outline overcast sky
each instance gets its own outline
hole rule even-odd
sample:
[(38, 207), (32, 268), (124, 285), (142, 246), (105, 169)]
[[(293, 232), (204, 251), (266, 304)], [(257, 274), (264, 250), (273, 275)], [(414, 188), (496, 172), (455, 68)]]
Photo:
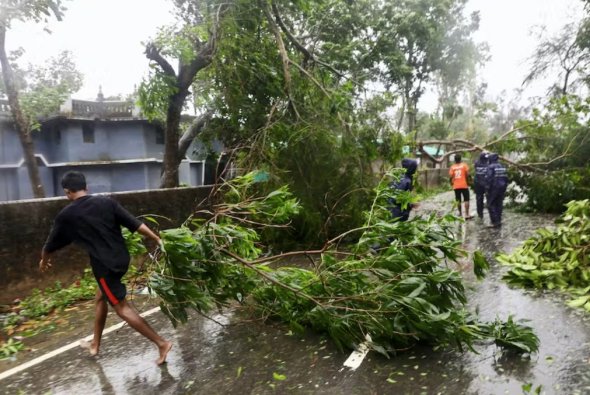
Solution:
[[(83, 99), (94, 99), (101, 84), (105, 96), (131, 93), (134, 87), (147, 72), (148, 66), (141, 43), (156, 34), (157, 27), (173, 21), (168, 0), (73, 0), (66, 3), (68, 10), (63, 21), (50, 23), (51, 35), (44, 32), (40, 26), (17, 25), (7, 34), (7, 49), (14, 49), (21, 46), (26, 50), (25, 61), (39, 63), (62, 50), (71, 50), (78, 68), (84, 75), (84, 87), (73, 97)], [(535, 50), (535, 41), (529, 32), (534, 25), (547, 25), (551, 32), (573, 19), (579, 19), (582, 11), (581, 0), (469, 0), (468, 11), (479, 10), (481, 14), (481, 27), (475, 38), (479, 41), (486, 41), (489, 45), (492, 58), (482, 71), (482, 78), (489, 84), (488, 93), (493, 97), (504, 91), (511, 92), (520, 86), (528, 68), (524, 60)], [(547, 86), (542, 83), (525, 91), (525, 96), (542, 95)]]
[[(482, 72), (482, 78), (489, 83), (488, 90), (490, 94), (497, 95), (504, 90), (509, 91), (520, 87), (525, 76), (529, 69), (526, 59), (534, 52), (537, 42), (535, 36), (530, 34), (533, 26), (546, 25), (549, 32), (555, 32), (568, 22), (581, 19), (583, 9), (582, 1), (578, 0), (469, 0), (468, 10), (479, 10), (481, 17), (480, 29), (475, 36), (477, 41), (486, 41), (490, 47), (491, 59)], [(546, 81), (526, 89), (524, 95), (544, 95), (548, 86)]]
[(72, 0), (65, 2), (67, 9), (63, 22), (52, 21), (49, 26), (51, 34), (43, 31), (42, 27), (29, 24), (17, 24), (7, 34), (7, 48), (12, 50), (21, 46), (26, 50), (25, 60), (37, 64), (64, 50), (70, 50), (73, 54), (77, 67), (84, 75), (84, 87), (73, 97), (81, 99), (95, 99), (100, 85), (105, 96), (120, 94), (130, 94), (148, 70), (148, 61), (143, 53), (144, 49), (141, 43), (156, 34), (158, 27), (172, 22), (170, 0)]

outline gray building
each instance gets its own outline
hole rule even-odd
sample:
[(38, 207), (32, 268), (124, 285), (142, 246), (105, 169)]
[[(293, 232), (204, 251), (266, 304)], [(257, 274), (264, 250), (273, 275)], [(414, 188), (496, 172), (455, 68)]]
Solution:
[[(60, 183), (63, 173), (72, 170), (81, 171), (87, 175), (89, 191), (93, 193), (153, 189), (159, 187), (164, 151), (164, 134), (163, 125), (145, 120), (132, 102), (121, 102), (103, 101), (100, 93), (97, 101), (71, 100), (64, 104), (57, 115), (43, 121), (40, 132), (33, 132), (35, 152), (45, 192), (47, 197), (64, 195)], [(11, 115), (7, 101), (0, 101), (0, 201), (28, 199), (33, 197), (22, 148)], [(183, 160), (179, 168), (180, 185), (193, 186), (203, 185), (205, 180), (205, 158), (194, 152), (204, 152), (199, 142), (194, 142), (192, 147), (188, 149), (189, 156)], [(217, 152), (222, 150), (217, 144)]]

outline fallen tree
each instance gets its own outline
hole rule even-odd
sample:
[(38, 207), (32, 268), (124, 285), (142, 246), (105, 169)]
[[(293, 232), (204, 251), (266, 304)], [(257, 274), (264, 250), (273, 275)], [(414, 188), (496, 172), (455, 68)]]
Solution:
[(510, 270), (504, 275), (504, 279), (510, 284), (528, 288), (561, 290), (575, 298), (568, 303), (572, 307), (578, 307), (590, 312), (590, 261), (587, 253), (590, 248), (590, 200), (574, 201), (567, 204), (567, 210), (558, 221), (558, 226), (553, 229), (544, 228), (537, 230), (534, 236), (524, 242), (522, 246), (510, 254), (502, 254), (498, 256), (498, 261), (505, 265), (510, 266)]
[[(188, 321), (190, 308), (205, 316), (211, 309), (237, 302), (251, 306), (265, 319), (279, 319), (299, 331), (309, 328), (328, 334), (338, 346), (352, 348), (370, 338), (370, 348), (387, 355), (410, 348), (419, 343), (428, 343), (438, 347), (455, 346), (472, 350), (476, 341), (492, 340), (502, 347), (526, 353), (536, 352), (539, 340), (529, 327), (515, 322), (510, 315), (506, 321), (481, 322), (465, 309), (466, 297), (460, 274), (449, 266), (468, 256), (453, 233), (458, 219), (454, 216), (419, 218), (406, 222), (390, 221), (386, 203), (393, 193), (384, 181), (377, 187), (371, 210), (367, 212), (365, 224), (328, 241), (318, 250), (288, 252), (276, 255), (263, 255), (264, 247), (259, 244), (259, 231), (268, 227), (286, 226), (290, 217), (300, 209), (298, 204), (285, 186), (265, 196), (256, 196), (258, 175), (251, 173), (222, 185), (223, 203), (214, 204), (211, 209), (197, 212), (180, 227), (160, 232), (166, 248), (151, 259), (149, 287), (161, 298), (161, 308), (174, 325)], [(481, 253), (475, 252), (472, 256), (475, 274), (481, 278), (489, 265)], [(276, 268), (271, 264), (300, 256), (308, 260), (306, 267), (281, 266)], [(409, 203), (409, 196), (398, 195), (396, 201)]]
[[(518, 132), (534, 126), (533, 123), (525, 123), (506, 132), (500, 136), (483, 144), (479, 144), (469, 140), (463, 139), (439, 140), (421, 140), (416, 143), (417, 151), (423, 156), (436, 163), (441, 164), (446, 162), (451, 155), (467, 152), (476, 153), (485, 151), (492, 152), (501, 151), (507, 149), (502, 147), (503, 144), (509, 144), (515, 141), (520, 141), (533, 138), (528, 135), (519, 135)], [(498, 152), (499, 159), (511, 166), (525, 171), (540, 172), (546, 171), (542, 167), (548, 166), (571, 155), (575, 148), (574, 144), (575, 140), (573, 138), (561, 153), (542, 161), (532, 162), (518, 162)], [(448, 150), (443, 154), (439, 156), (433, 156), (424, 149), (429, 145), (434, 145), (440, 147), (445, 146)]]

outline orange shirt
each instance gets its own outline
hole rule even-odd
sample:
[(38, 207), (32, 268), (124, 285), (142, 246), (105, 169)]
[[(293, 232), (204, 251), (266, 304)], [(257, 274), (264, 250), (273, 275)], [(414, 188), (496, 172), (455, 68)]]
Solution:
[(467, 181), (468, 174), (469, 170), (468, 166), (464, 163), (453, 164), (449, 170), (449, 175), (452, 179), (453, 189), (464, 189), (468, 188)]

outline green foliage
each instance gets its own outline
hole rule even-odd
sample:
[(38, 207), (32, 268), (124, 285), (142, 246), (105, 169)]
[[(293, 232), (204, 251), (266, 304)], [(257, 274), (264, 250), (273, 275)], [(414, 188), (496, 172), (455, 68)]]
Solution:
[[(19, 93), (19, 99), (21, 107), (29, 123), (29, 127), (33, 130), (40, 129), (40, 120), (57, 113), (60, 107), (71, 94), (79, 90), (82, 86), (83, 76), (76, 68), (71, 52), (64, 51), (58, 55), (47, 60), (44, 65), (29, 65), (25, 68), (20, 68), (17, 63), (19, 57), (22, 53), (16, 53), (12, 61), (13, 72), (16, 77)], [(4, 93), (4, 86), (0, 83), (0, 92)]]
[(489, 269), (490, 267), (488, 262), (480, 251), (475, 251), (473, 255), (474, 271), (475, 276), (476, 274), (476, 278), (480, 280), (484, 278), (486, 273)]
[(521, 324), (515, 322), (512, 315), (509, 316), (506, 322), (497, 319), (491, 324), (484, 326), (484, 330), (492, 336), (495, 340), (495, 344), (509, 351), (532, 353), (539, 349), (539, 339), (534, 333), (531, 327)]
[[(152, 42), (162, 56), (186, 64), (210, 36), (207, 30), (216, 32), (215, 52), (209, 65), (199, 70), (192, 83), (193, 105), (197, 113), (213, 107), (215, 115), (200, 138), (207, 140), (220, 139), (228, 150), (236, 148), (240, 151), (233, 159), (245, 171), (261, 168), (272, 169), (273, 178), (262, 189), (267, 193), (286, 184), (304, 207), (293, 221), (294, 227), (290, 238), (301, 244), (311, 245), (363, 223), (362, 215), (378, 177), (371, 165), (378, 161), (390, 165), (399, 161), (405, 141), (390, 116), (401, 91), (410, 85), (412, 102), (416, 103), (423, 92), (423, 83), (432, 78), (435, 71), (447, 64), (443, 78), (446, 85), (458, 86), (469, 67), (457, 67), (467, 63), (475, 48), (470, 36), (477, 28), (477, 18), (463, 17), (465, 0), (441, 2), (431, 0), (386, 2), (337, 0), (328, 2), (277, 0), (255, 3), (243, 0), (225, 1), (210, 0), (202, 2), (175, 1), (181, 22), (172, 28), (163, 28)], [(163, 119), (174, 98), (183, 93), (174, 91), (178, 85), (156, 66), (140, 89), (140, 106), (149, 118)], [(368, 81), (378, 81), (386, 87), (384, 92), (367, 92)], [(263, 237), (279, 242), (274, 231), (265, 231)], [(218, 16), (220, 22), (214, 29), (212, 23)]]
[(503, 277), (508, 283), (524, 287), (554, 289), (560, 289), (579, 296), (568, 304), (573, 307), (582, 307), (590, 311), (590, 278), (590, 261), (588, 257), (588, 250), (590, 246), (590, 200), (574, 201), (567, 204), (567, 211), (560, 219), (555, 229), (540, 229), (518, 249), (509, 255), (501, 254), (498, 258), (498, 262), (512, 267)]
[[(340, 0), (331, 2), (303, 1), (299, 2), (271, 1), (290, 33), (306, 48), (313, 48), (313, 60), (286, 36), (282, 37), (290, 64), (285, 72), (276, 37), (262, 7), (252, 7), (251, 2), (237, 1), (228, 8), (220, 29), (220, 38), (212, 66), (200, 73), (194, 87), (209, 105), (214, 105), (219, 115), (208, 131), (221, 139), (227, 147), (247, 147), (238, 158), (239, 166), (246, 169), (261, 168), (272, 169), (273, 177), (265, 192), (286, 184), (298, 198), (303, 208), (295, 221), (291, 239), (310, 246), (363, 223), (362, 213), (378, 178), (371, 165), (378, 160), (389, 166), (401, 159), (404, 137), (396, 129), (390, 115), (397, 99), (395, 94), (408, 84), (416, 87), (415, 97), (419, 97), (421, 83), (431, 78), (436, 63), (450, 61), (457, 46), (450, 46), (447, 38), (454, 37), (454, 42), (468, 40), (476, 25), (462, 17), (464, 1), (378, 2), (363, 0), (354, 2)], [(387, 89), (384, 93), (365, 92), (366, 81), (380, 81)]]
[(559, 96), (578, 91), (579, 86), (584, 82), (587, 84), (588, 75), (584, 67), (578, 65), (587, 64), (590, 59), (590, 50), (587, 39), (587, 21), (583, 20), (579, 22), (571, 22), (564, 25), (560, 31), (547, 38), (547, 29), (540, 29), (538, 36), (538, 44), (534, 55), (530, 57), (530, 70), (524, 81), (525, 84), (543, 78), (551, 79), (553, 86), (547, 91), (550, 95)]
[(525, 201), (520, 205), (523, 210), (527, 211), (551, 213), (561, 213), (566, 209), (567, 203), (573, 200), (582, 200), (590, 198), (590, 168), (567, 168), (545, 173), (531, 173), (513, 170), (510, 173), (509, 178), (520, 186), (520, 190), (513, 189), (509, 191), (509, 196), (513, 198), (521, 198)]
[(141, 234), (137, 232), (131, 232), (126, 228), (122, 226), (122, 232), (125, 242), (126, 247), (129, 252), (130, 256), (139, 256), (148, 252), (143, 242), (143, 239)]
[[(523, 384), (521, 387), (523, 391), (523, 394), (527, 395), (532, 394), (541, 395), (542, 393), (543, 386), (541, 385), (536, 386), (538, 387), (533, 388), (533, 384), (531, 383), (526, 383), (528, 384)], [(535, 392), (530, 392), (533, 391)]]
[[(346, 234), (331, 241), (320, 251), (315, 251), (314, 268), (290, 267), (271, 268), (267, 263), (280, 260), (282, 256), (309, 255), (306, 251), (263, 257), (258, 235), (255, 229), (296, 213), (297, 208), (288, 192), (283, 188), (259, 198), (254, 194), (256, 175), (249, 174), (224, 185), (228, 203), (219, 205), (211, 212), (199, 212), (187, 226), (162, 232), (166, 252), (155, 261), (149, 285), (162, 299), (161, 308), (175, 325), (188, 319), (188, 308), (204, 314), (216, 306), (226, 305), (232, 300), (251, 304), (262, 317), (280, 319), (297, 332), (308, 328), (327, 333), (339, 347), (351, 347), (364, 341), (367, 334), (371, 336), (371, 348), (386, 355), (424, 341), (442, 347), (451, 344), (472, 349), (474, 342), (493, 338), (499, 345), (518, 349), (522, 352), (535, 352), (536, 346), (534, 334), (510, 320), (498, 330), (499, 321), (493, 325), (481, 323), (463, 308), (466, 298), (460, 274), (446, 265), (467, 256), (454, 234), (458, 219), (454, 216), (418, 218), (405, 222), (389, 221), (388, 201), (394, 193), (384, 180), (377, 189), (369, 211), (364, 213), (365, 225), (347, 233), (359, 233), (358, 242), (342, 250), (337, 247)], [(475, 266), (481, 276), (487, 265), (483, 255), (475, 254)], [(265, 201), (270, 206), (262, 210), (254, 208)]]
[(205, 24), (197, 25), (185, 25), (178, 28), (178, 25), (166, 26), (161, 28), (153, 42), (160, 50), (161, 55), (174, 58), (185, 64), (189, 63), (196, 57), (195, 46), (194, 42), (206, 41), (208, 37), (208, 33)]
[(0, 24), (5, 25), (10, 29), (10, 23), (14, 20), (25, 21), (29, 20), (35, 22), (47, 21), (52, 15), (56, 17), (60, 21), (66, 8), (62, 4), (62, 0), (31, 0), (27, 1), (7, 0), (0, 0)]
[(274, 223), (279, 224), (286, 222), (299, 208), (292, 196), (284, 187), (261, 198), (254, 198), (252, 189), (257, 179), (257, 173), (250, 173), (244, 176), (236, 178), (224, 185), (223, 192), (227, 195), (228, 204), (223, 206), (224, 215), (215, 216), (208, 221), (195, 217), (186, 226), (162, 231), (161, 235), (165, 248), (165, 253), (160, 256), (149, 280), (149, 287), (160, 296), (162, 310), (175, 325), (188, 319), (187, 309), (193, 309), (204, 313), (216, 306), (227, 305), (232, 299), (243, 303), (246, 296), (250, 294), (258, 280), (253, 267), (239, 264), (235, 259), (254, 260), (260, 256), (261, 250), (258, 245), (259, 237), (255, 230), (244, 226), (240, 219), (248, 218), (251, 226), (259, 223), (270, 224)]
[(83, 277), (67, 288), (62, 287), (61, 283), (56, 282), (55, 286), (44, 290), (34, 289), (31, 294), (20, 302), (20, 309), (18, 317), (12, 316), (4, 325), (14, 324), (15, 320), (32, 319), (39, 318), (45, 316), (56, 309), (62, 309), (77, 301), (91, 299), (94, 297), (96, 290), (96, 282), (91, 272), (88, 268), (84, 273)]
[(24, 345), (22, 342), (18, 341), (11, 337), (9, 340), (0, 344), (0, 360), (8, 358), (15, 354), (24, 349)]
[(140, 85), (138, 91), (138, 98), (137, 103), (140, 107), (144, 115), (150, 120), (158, 120), (162, 121), (166, 119), (166, 114), (169, 103), (169, 98), (177, 92), (175, 85), (175, 80), (172, 76), (167, 75), (159, 69), (152, 67), (148, 78), (143, 80)]
[(512, 178), (520, 188), (520, 193), (526, 197), (525, 208), (530, 210), (552, 212), (563, 212), (566, 203), (571, 200), (590, 199), (590, 190), (587, 186), (590, 179), (589, 161), (590, 155), (590, 134), (588, 133), (590, 108), (590, 98), (583, 99), (576, 96), (563, 96), (551, 99), (543, 109), (535, 109), (531, 120), (522, 120), (516, 126), (521, 129), (497, 147), (500, 152), (509, 152), (521, 156), (520, 163), (533, 165), (546, 171), (536, 172), (527, 171), (513, 172)]

